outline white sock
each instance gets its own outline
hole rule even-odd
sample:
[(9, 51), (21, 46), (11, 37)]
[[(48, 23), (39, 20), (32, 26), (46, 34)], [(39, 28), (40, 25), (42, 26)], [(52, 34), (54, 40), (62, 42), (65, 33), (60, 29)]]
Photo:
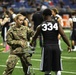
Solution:
[(76, 46), (74, 46), (74, 49), (76, 49)]
[(57, 75), (61, 75), (61, 71), (57, 71), (56, 74)]

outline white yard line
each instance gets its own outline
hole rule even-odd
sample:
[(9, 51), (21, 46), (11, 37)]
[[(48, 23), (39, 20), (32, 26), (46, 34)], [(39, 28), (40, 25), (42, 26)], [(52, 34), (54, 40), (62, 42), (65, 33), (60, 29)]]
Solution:
[(65, 59), (76, 59), (76, 57), (67, 57), (63, 56), (60, 58)]
[[(61, 56), (62, 59), (76, 59), (76, 57), (69, 57)], [(41, 59), (32, 59), (30, 60), (37, 61), (41, 61)]]
[(76, 72), (72, 72), (66, 71), (62, 71), (62, 73), (64, 73), (75, 74), (76, 75)]
[[(74, 74), (76, 75), (76, 72), (72, 72), (66, 71), (62, 71), (62, 73)], [(19, 68), (18, 69), (23, 67), (21, 66), (15, 66), (15, 68)], [(6, 67), (6, 65), (0, 65), (0, 67)], [(35, 70), (39, 70), (39, 68), (32, 68)]]

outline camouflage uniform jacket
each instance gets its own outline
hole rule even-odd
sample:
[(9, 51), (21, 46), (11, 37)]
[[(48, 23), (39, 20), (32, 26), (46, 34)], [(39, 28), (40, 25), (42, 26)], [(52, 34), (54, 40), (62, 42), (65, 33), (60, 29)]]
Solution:
[[(28, 42), (27, 37), (27, 33), (30, 37), (34, 34), (33, 30), (30, 29), (26, 26), (20, 25), (22, 26), (18, 28), (16, 25), (13, 25), (13, 27), (12, 25), (8, 31), (7, 36), (7, 43), (10, 47), (10, 53), (12, 54), (23, 53), (26, 49), (27, 51), (27, 40)], [(26, 45), (22, 46), (22, 41), (24, 45), (25, 44)]]

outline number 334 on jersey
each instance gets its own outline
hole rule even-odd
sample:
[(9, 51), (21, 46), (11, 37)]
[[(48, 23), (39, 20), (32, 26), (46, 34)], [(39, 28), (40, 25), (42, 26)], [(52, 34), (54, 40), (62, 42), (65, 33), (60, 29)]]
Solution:
[(45, 31), (52, 31), (54, 28), (54, 30), (58, 30), (58, 23), (54, 23), (54, 24), (50, 22), (51, 23), (43, 24), (42, 25), (42, 30)]

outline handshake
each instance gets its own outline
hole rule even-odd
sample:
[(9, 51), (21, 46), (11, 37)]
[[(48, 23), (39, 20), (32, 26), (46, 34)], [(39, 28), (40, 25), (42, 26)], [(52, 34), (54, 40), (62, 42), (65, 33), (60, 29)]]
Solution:
[(29, 42), (28, 41), (28, 46), (33, 52), (35, 49), (35, 48), (33, 44)]
[(30, 45), (31, 53), (35, 53), (35, 47), (34, 47)]
[(33, 46), (31, 46), (33, 45), (28, 42), (28, 46), (30, 50), (29, 53), (35, 53), (35, 47)]
[(36, 48), (30, 45), (30, 48), (33, 52), (35, 49)]

